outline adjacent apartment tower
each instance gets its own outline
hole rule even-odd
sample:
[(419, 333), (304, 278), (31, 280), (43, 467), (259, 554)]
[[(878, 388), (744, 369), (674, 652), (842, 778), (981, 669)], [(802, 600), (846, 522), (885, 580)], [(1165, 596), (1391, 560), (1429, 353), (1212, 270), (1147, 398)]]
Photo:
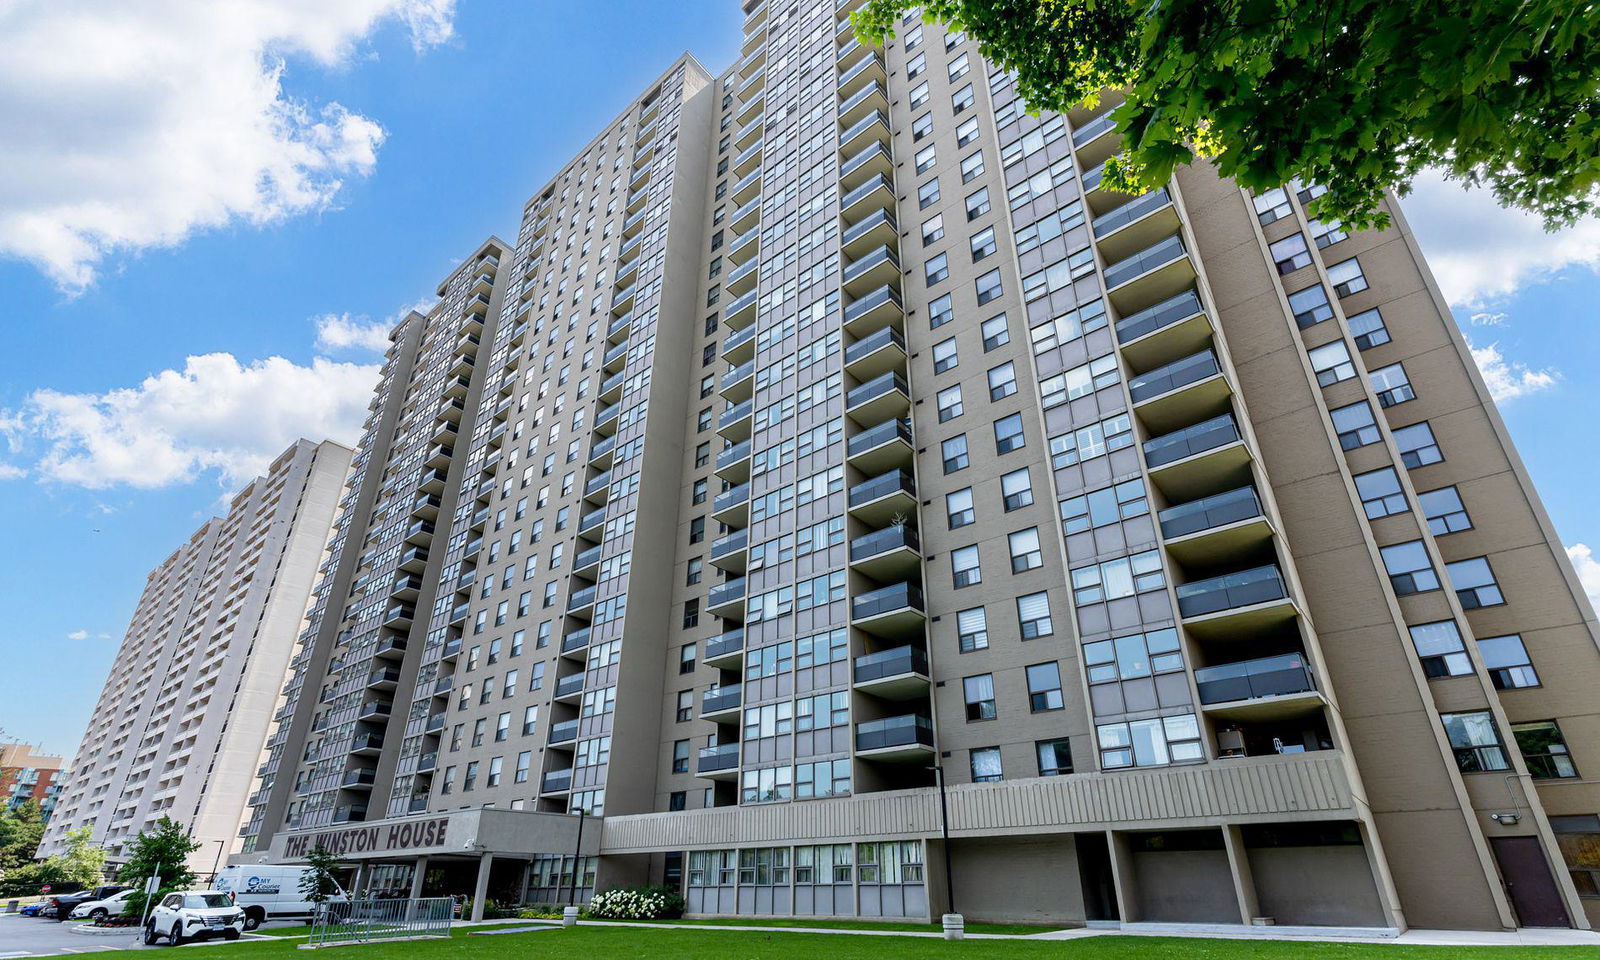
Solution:
[(1101, 188), (1102, 163), (1119, 149), (1111, 95), (1092, 107), (1034, 117), (967, 38), (909, 18), (882, 50), (858, 42), (847, 19), (857, 0), (748, 2), (741, 59), (718, 77), (685, 54), (529, 200), (514, 244), (490, 238), (443, 282), (440, 305), (397, 326), (245, 832), (244, 862), (295, 860), (318, 843), (346, 857), (363, 889), (548, 903), (629, 882), (682, 884), (693, 913), (930, 918), (952, 907), (970, 917), (1074, 923), (1190, 922), (1489, 929), (1591, 925), (1600, 904), (1600, 656), (1594, 616), (1399, 209), (1390, 229), (1352, 234), (1308, 216), (1309, 183), (1252, 196), (1201, 163), (1143, 197)]
[(66, 774), (63, 758), (35, 753), (29, 745), (20, 743), (0, 743), (0, 805), (12, 810), (31, 800), (38, 804), (43, 818), (47, 820), (54, 812)]
[(207, 877), (223, 857), (237, 849), (249, 793), (280, 698), (280, 691), (353, 454), (340, 444), (300, 440), (283, 452), (270, 467), (231, 499), (226, 515), (207, 522), (151, 573), (93, 715), (41, 847), (40, 856), (62, 852), (66, 833), (87, 826), (115, 864), (133, 838), (164, 815), (182, 824), (201, 845), (190, 858), (190, 868)]

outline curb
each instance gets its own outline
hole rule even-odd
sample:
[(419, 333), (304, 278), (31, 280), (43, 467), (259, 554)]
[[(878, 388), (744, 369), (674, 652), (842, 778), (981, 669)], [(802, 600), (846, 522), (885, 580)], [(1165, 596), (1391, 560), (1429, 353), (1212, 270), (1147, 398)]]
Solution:
[(120, 936), (132, 938), (137, 938), (141, 932), (140, 928), (135, 926), (125, 927), (98, 927), (90, 923), (73, 923), (69, 921), (68, 932), (79, 935), (101, 937)]

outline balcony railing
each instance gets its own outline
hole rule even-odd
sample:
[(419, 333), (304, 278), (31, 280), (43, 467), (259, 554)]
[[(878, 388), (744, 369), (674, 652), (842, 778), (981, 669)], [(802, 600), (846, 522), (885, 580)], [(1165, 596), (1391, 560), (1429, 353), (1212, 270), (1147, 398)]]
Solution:
[(1129, 379), (1128, 386), (1131, 399), (1136, 403), (1153, 398), (1220, 373), (1220, 366), (1213, 350), (1207, 349)]
[(584, 648), (590, 643), (591, 635), (591, 628), (586, 627), (566, 633), (562, 639), (561, 648), (561, 653), (567, 653)]
[(716, 586), (708, 593), (707, 602), (707, 607), (719, 607), (740, 600), (745, 596), (746, 586), (746, 579), (741, 577)]
[(1194, 617), (1229, 609), (1282, 599), (1287, 596), (1286, 587), (1277, 565), (1266, 565), (1244, 571), (1180, 585), (1176, 589), (1180, 613), (1183, 617)]
[(914, 477), (902, 470), (896, 469), (857, 484), (848, 490), (848, 503), (852, 508), (897, 493), (904, 492), (915, 498), (916, 488)]
[(549, 728), (548, 743), (553, 744), (571, 742), (577, 738), (579, 721), (575, 719), (554, 724)]
[(1170, 539), (1260, 516), (1263, 512), (1255, 488), (1246, 486), (1159, 511), (1158, 518), (1163, 536)]
[(566, 610), (571, 611), (594, 603), (597, 592), (597, 587), (591, 586), (572, 592), (569, 596)]
[(912, 430), (909, 420), (895, 419), (878, 424), (850, 438), (847, 444), (847, 454), (854, 456), (897, 438), (909, 444), (914, 442)]
[(845, 400), (845, 408), (850, 409), (891, 392), (897, 392), (908, 395), (909, 389), (907, 382), (898, 372), (891, 371), (880, 375), (848, 391)]
[[(714, 561), (747, 548), (748, 542), (748, 530), (741, 529), (719, 538), (713, 542), (710, 553), (710, 559)], [(746, 499), (748, 496), (748, 489), (746, 489)]]
[(1158, 437), (1144, 443), (1146, 464), (1152, 468), (1180, 460), (1198, 453), (1240, 440), (1240, 434), (1231, 412)]
[(713, 512), (718, 513), (742, 503), (748, 502), (750, 498), (750, 485), (745, 483), (717, 495), (713, 501)]
[(907, 645), (856, 657), (854, 663), (854, 682), (859, 684), (890, 677), (911, 674), (927, 675), (929, 670), (926, 652), (922, 648)]
[(710, 660), (729, 655), (743, 649), (745, 640), (743, 628), (725, 632), (706, 641), (704, 651), (704, 659)]
[(573, 772), (570, 768), (549, 771), (543, 775), (541, 782), (541, 788), (543, 792), (563, 792), (570, 789)]
[(932, 723), (930, 717), (920, 714), (909, 714), (856, 723), (856, 750), (863, 751), (899, 746), (921, 745), (931, 747), (934, 743)]
[(874, 175), (863, 183), (846, 193), (840, 202), (840, 210), (846, 210), (874, 191), (880, 189), (887, 190), (892, 197), (894, 189), (893, 182), (880, 173)]
[(892, 526), (857, 537), (850, 542), (849, 555), (851, 561), (857, 561), (890, 551), (904, 548), (920, 554), (920, 542), (917, 530), (907, 525)]
[(1087, 122), (1073, 131), (1072, 138), (1074, 146), (1082, 146), (1117, 126), (1113, 116), (1114, 107), (1099, 116)]
[(849, 263), (845, 268), (842, 275), (842, 281), (847, 284), (876, 267), (886, 263), (893, 267), (897, 274), (900, 269), (900, 262), (892, 250), (886, 244), (878, 247)]
[(722, 353), (726, 355), (746, 343), (754, 339), (756, 331), (755, 324), (732, 333), (722, 344)]
[(1186, 251), (1179, 235), (1173, 235), (1106, 268), (1104, 274), (1106, 290), (1113, 289), (1140, 276), (1186, 256)]
[(1091, 228), (1097, 238), (1103, 237), (1171, 203), (1171, 198), (1165, 188), (1157, 188), (1092, 221)]
[(851, 156), (841, 164), (840, 173), (840, 178), (846, 178), (859, 167), (873, 159), (881, 156), (887, 162), (892, 162), (892, 156), (888, 148), (880, 141), (875, 141)]
[(698, 751), (696, 770), (699, 774), (736, 769), (739, 765), (740, 751), (738, 742), (702, 748)]
[(897, 220), (884, 208), (875, 210), (864, 218), (848, 227), (842, 232), (840, 240), (842, 246), (848, 246), (856, 239), (879, 226), (887, 226), (891, 232), (898, 232)]
[(751, 453), (750, 441), (746, 440), (724, 450), (718, 454), (716, 464), (718, 470), (723, 469), (749, 457)]
[(903, 335), (895, 328), (884, 327), (848, 345), (845, 350), (845, 364), (849, 365), (855, 363), (878, 350), (890, 345), (898, 346), (904, 352), (905, 344)]
[(753, 400), (746, 400), (721, 412), (718, 417), (718, 426), (719, 430), (727, 427), (751, 416), (753, 409)]
[(742, 684), (733, 684), (728, 686), (715, 687), (705, 691), (702, 697), (701, 708), (702, 715), (719, 712), (740, 707), (742, 703)]
[(555, 685), (554, 698), (560, 698), (580, 693), (584, 688), (585, 674), (581, 672), (558, 679)]
[(885, 285), (860, 297), (845, 307), (843, 320), (848, 324), (871, 311), (886, 304), (892, 304), (897, 307), (901, 306), (900, 294), (891, 287)]
[(752, 376), (754, 372), (754, 360), (749, 360), (732, 370), (725, 373), (720, 381), (720, 389), (726, 391), (733, 385)]
[(923, 595), (920, 587), (910, 583), (899, 583), (853, 597), (852, 613), (853, 619), (863, 619), (903, 609), (912, 609), (920, 612), (925, 609)]
[(1116, 323), (1116, 331), (1119, 342), (1125, 343), (1203, 312), (1197, 293), (1193, 290), (1189, 290), (1123, 318)]
[(1252, 660), (1195, 669), (1195, 680), (1201, 704), (1214, 704), (1315, 691), (1314, 679), (1301, 653), (1291, 653)]

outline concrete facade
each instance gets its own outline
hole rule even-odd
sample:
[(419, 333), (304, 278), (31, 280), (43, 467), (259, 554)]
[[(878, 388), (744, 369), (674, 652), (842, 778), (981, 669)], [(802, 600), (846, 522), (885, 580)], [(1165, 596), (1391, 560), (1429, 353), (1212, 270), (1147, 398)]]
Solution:
[[(294, 857), (287, 841), (333, 825), (482, 809), (594, 819), (595, 852), (503, 850), (526, 901), (632, 882), (683, 883), (695, 912), (931, 917), (953, 905), (975, 917), (1073, 923), (1208, 923), (1484, 929), (1590, 925), (1600, 903), (1600, 794), (1591, 781), (1600, 659), (1595, 618), (1398, 207), (1391, 228), (1350, 235), (1312, 219), (1315, 186), (1251, 195), (1199, 164), (1141, 198), (1102, 189), (1099, 172), (1120, 141), (1105, 103), (1032, 118), (970, 40), (911, 18), (882, 50), (864, 47), (847, 24), (856, 2), (748, 3), (740, 61), (717, 77), (685, 54), (526, 204), (515, 245), (491, 241), (440, 287), (446, 303), (398, 328), (354, 482), (246, 845), (250, 858)], [(482, 897), (495, 850), (366, 855), (417, 888), (463, 883)], [(394, 574), (386, 545), (401, 536), (431, 553)], [(410, 691), (374, 714), (359, 692)], [(453, 858), (459, 879), (428, 879)]]
[(299, 441), (280, 455), (264, 473), (232, 498), (226, 515), (210, 521), (152, 574), (78, 752), (74, 769), (41, 848), (42, 856), (61, 851), (66, 832), (86, 826), (115, 862), (129, 840), (163, 815), (184, 824), (201, 846), (191, 857), (191, 868), (204, 875), (237, 847), (250, 792), (327, 538), (353, 453), (337, 443)]

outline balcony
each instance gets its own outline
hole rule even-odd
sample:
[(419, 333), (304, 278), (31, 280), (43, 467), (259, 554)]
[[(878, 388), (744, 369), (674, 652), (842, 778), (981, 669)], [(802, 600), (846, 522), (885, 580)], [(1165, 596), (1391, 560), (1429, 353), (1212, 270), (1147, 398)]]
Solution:
[(368, 768), (346, 770), (340, 782), (341, 787), (347, 789), (370, 789), (375, 782), (375, 770)]
[(1224, 637), (1230, 640), (1286, 622), (1295, 616), (1296, 612), (1278, 567), (1274, 564), (1179, 585), (1176, 589), (1180, 614), (1191, 634), (1199, 638)]
[(588, 646), (591, 640), (591, 630), (588, 626), (583, 628), (566, 632), (560, 646), (560, 653), (569, 654), (576, 652), (581, 652)]
[(1159, 188), (1135, 198), (1110, 211), (1095, 218), (1091, 223), (1091, 230), (1104, 260), (1108, 262), (1121, 259), (1160, 240), (1177, 232), (1181, 226), (1176, 207), (1166, 189)]
[(1225, 414), (1155, 437), (1143, 445), (1146, 463), (1156, 483), (1173, 501), (1184, 502), (1237, 486), (1248, 477), (1249, 455), (1232, 414)]
[(756, 142), (737, 155), (732, 168), (735, 176), (743, 176), (747, 174), (759, 164), (764, 144), (764, 139), (757, 139)]
[(1131, 377), (1128, 382), (1129, 393), (1140, 419), (1150, 432), (1158, 434), (1178, 428), (1200, 417), (1211, 417), (1230, 410), (1231, 388), (1213, 351), (1206, 349), (1152, 370)]
[(1207, 714), (1219, 719), (1248, 722), (1283, 720), (1322, 708), (1323, 699), (1316, 689), (1315, 682), (1303, 655), (1297, 652), (1199, 668), (1194, 671), (1199, 698)]
[(725, 256), (731, 263), (741, 264), (758, 253), (761, 247), (760, 237), (761, 231), (757, 228), (753, 228), (743, 233), (733, 236), (726, 249)]
[(400, 671), (392, 667), (382, 667), (369, 674), (365, 685), (368, 690), (392, 690), (397, 684), (400, 677)]
[(847, 263), (842, 274), (842, 289), (848, 294), (854, 296), (871, 289), (892, 282), (899, 285), (901, 265), (893, 249), (887, 245), (881, 245)]
[(758, 224), (761, 205), (761, 199), (759, 195), (739, 206), (729, 217), (729, 225), (733, 230), (741, 232)]
[(336, 824), (365, 821), (367, 814), (367, 806), (363, 804), (338, 806), (334, 811), (331, 822)]
[(722, 344), (721, 356), (731, 364), (738, 365), (753, 358), (756, 335), (756, 328), (753, 324), (729, 335)]
[(553, 745), (574, 742), (578, 734), (579, 721), (575, 719), (550, 725), (547, 743)]
[(895, 467), (911, 467), (913, 460), (913, 431), (909, 421), (902, 419), (883, 422), (848, 439), (846, 447), (847, 461), (853, 466), (867, 474), (876, 474)]
[(710, 719), (731, 722), (738, 722), (742, 704), (742, 688), (740, 684), (709, 688), (702, 696), (700, 715), (702, 719)]
[(444, 396), (449, 398), (458, 399), (465, 397), (470, 390), (471, 384), (470, 379), (464, 376), (456, 376), (447, 381), (444, 387)]
[(456, 637), (446, 641), (441, 649), (440, 661), (450, 660), (459, 655), (462, 647), (462, 641), (460, 637)]
[(1165, 361), (1190, 354), (1206, 346), (1212, 335), (1211, 325), (1196, 291), (1192, 288), (1118, 320), (1115, 326), (1118, 341), (1128, 362), (1138, 368), (1147, 368)]
[(418, 491), (423, 493), (438, 494), (444, 490), (447, 480), (446, 474), (443, 470), (435, 469), (429, 469), (420, 474)]
[(717, 417), (717, 433), (728, 440), (736, 442), (750, 438), (753, 415), (753, 400), (747, 400), (722, 411)]
[(712, 565), (731, 573), (742, 574), (746, 571), (748, 539), (747, 530), (740, 529), (718, 538), (712, 543), (709, 560)]
[(738, 743), (731, 743), (701, 748), (698, 750), (695, 773), (698, 777), (717, 780), (737, 780), (740, 757), (740, 747)]
[(1117, 150), (1121, 138), (1109, 135), (1116, 130), (1115, 107), (1111, 107), (1099, 115), (1076, 127), (1072, 132), (1074, 150), (1084, 170), (1101, 164)]
[(732, 482), (747, 479), (749, 475), (751, 448), (750, 441), (744, 441), (719, 452), (716, 461), (716, 472), (719, 477)]
[(707, 597), (707, 611), (724, 619), (733, 618), (742, 619), (744, 610), (744, 601), (746, 593), (746, 578), (741, 578), (729, 580), (712, 588)]
[(843, 317), (843, 329), (858, 338), (885, 326), (903, 327), (903, 308), (901, 298), (897, 290), (887, 284), (852, 301), (845, 307)]
[(732, 188), (731, 194), (733, 201), (737, 203), (743, 203), (758, 194), (758, 189), (762, 179), (762, 170), (758, 168), (743, 176)]
[(403, 658), (407, 643), (405, 638), (397, 636), (389, 636), (379, 641), (374, 650), (373, 657), (383, 659), (398, 659)]
[(456, 605), (448, 614), (446, 624), (452, 626), (461, 626), (465, 623), (470, 613), (470, 602), (463, 602)]
[(622, 406), (618, 403), (597, 409), (593, 426), (594, 432), (606, 435), (613, 435), (617, 430)]
[(930, 674), (925, 650), (917, 646), (906, 645), (856, 657), (854, 661), (853, 681), (856, 688), (887, 700), (902, 700), (925, 696), (929, 688)]
[(857, 758), (896, 762), (924, 762), (934, 753), (934, 738), (931, 718), (922, 714), (908, 714), (875, 720), (857, 722), (855, 730), (855, 745)]
[(380, 721), (387, 720), (392, 710), (392, 703), (385, 701), (372, 701), (363, 704), (358, 711), (357, 720), (362, 721)]
[(862, 210), (856, 208), (860, 205), (870, 203), (874, 205), (871, 209), (892, 209), (895, 202), (894, 183), (885, 175), (880, 173), (869, 177), (860, 184), (843, 195), (840, 202), (841, 213), (859, 218), (863, 215)]
[(586, 675), (581, 672), (557, 679), (554, 689), (554, 699), (562, 700), (581, 695), (584, 689)]
[(755, 309), (758, 297), (757, 291), (752, 290), (729, 303), (724, 312), (724, 319), (729, 321), (735, 329), (742, 329), (751, 325), (756, 316)]
[(578, 523), (577, 532), (581, 535), (593, 533), (598, 536), (600, 532), (599, 528), (603, 525), (606, 518), (606, 508), (602, 507), (582, 515)]
[(725, 292), (731, 295), (739, 295), (755, 290), (759, 277), (759, 259), (753, 258), (733, 267), (725, 278), (724, 285)]
[(610, 468), (610, 458), (615, 446), (615, 436), (609, 436), (592, 442), (589, 454), (589, 465), (603, 469)]
[(595, 496), (608, 490), (612, 479), (611, 471), (607, 470), (590, 478), (584, 485), (584, 497), (590, 497)]
[(871, 526), (880, 527), (898, 520), (902, 521), (917, 516), (917, 495), (914, 477), (903, 470), (895, 469), (852, 486), (848, 492), (848, 509), (851, 514)]
[(878, 636), (900, 637), (910, 634), (920, 635), (926, 618), (924, 600), (920, 587), (911, 583), (898, 583), (852, 597), (852, 624), (865, 632)]
[(719, 383), (719, 390), (723, 397), (731, 402), (740, 402), (749, 399), (753, 387), (754, 365), (753, 360), (744, 363), (723, 375)]
[(1261, 547), (1271, 536), (1271, 528), (1265, 518), (1254, 487), (1244, 486), (1160, 511), (1157, 518), (1170, 554), (1187, 566), (1218, 564)]
[(764, 82), (765, 69), (761, 68), (740, 83), (737, 93), (737, 99), (745, 100), (761, 89)]
[(838, 87), (839, 95), (846, 100), (862, 86), (874, 81), (881, 84), (887, 79), (883, 61), (877, 53), (869, 51), (861, 55), (858, 59), (842, 69)]
[(352, 739), (350, 751), (352, 754), (365, 755), (373, 754), (381, 751), (385, 739), (382, 733), (365, 732), (356, 734)]
[(565, 611), (570, 614), (577, 613), (593, 606), (597, 598), (597, 586), (589, 586), (572, 592), (569, 595)]
[(604, 403), (615, 403), (620, 397), (627, 378), (625, 371), (619, 371), (605, 377), (598, 388), (596, 396), (598, 400)]
[(888, 371), (849, 390), (845, 397), (845, 409), (848, 416), (857, 423), (864, 426), (875, 425), (889, 419), (901, 419), (909, 416), (911, 406), (908, 383), (898, 371)]
[(874, 81), (860, 87), (839, 105), (839, 121), (844, 124), (853, 124), (871, 113), (886, 113), (889, 108), (888, 94), (882, 82)]
[(601, 558), (602, 546), (594, 546), (581, 551), (574, 556), (573, 565), (574, 572), (582, 576), (588, 576), (592, 578), (592, 570), (600, 564)]
[(853, 568), (877, 581), (896, 580), (912, 576), (921, 564), (920, 541), (917, 529), (908, 525), (892, 526), (856, 537), (849, 542), (849, 561)]
[(750, 495), (750, 485), (745, 483), (717, 495), (713, 501), (712, 519), (729, 527), (742, 527), (747, 526)]
[(432, 686), (430, 695), (434, 697), (447, 697), (454, 690), (454, 677), (452, 675), (437, 678)]
[(446, 718), (444, 712), (431, 714), (427, 719), (424, 729), (424, 733), (435, 734), (439, 733), (444, 729)]
[(844, 228), (840, 236), (841, 252), (848, 257), (858, 256), (874, 247), (894, 242), (898, 239), (898, 223), (887, 209), (880, 208), (874, 210), (854, 223)]
[(702, 661), (706, 666), (722, 669), (737, 669), (742, 665), (745, 640), (745, 634), (743, 628), (737, 628), (711, 638), (705, 642)]
[(544, 774), (541, 780), (541, 793), (565, 793), (570, 791), (573, 773), (572, 768), (565, 768), (550, 771)]
[(391, 599), (407, 601), (415, 601), (423, 582), (420, 576), (413, 574), (403, 574), (394, 581), (390, 588), (389, 595)]
[(607, 339), (609, 343), (616, 343), (626, 339), (630, 331), (634, 318), (634, 314), (631, 310), (610, 322), (607, 329)]
[(1173, 235), (1105, 267), (1104, 274), (1106, 296), (1122, 316), (1132, 313), (1171, 298), (1194, 287), (1197, 275), (1180, 236)]
[(891, 327), (885, 327), (849, 344), (844, 351), (844, 371), (862, 382), (891, 371), (904, 371), (907, 355), (904, 337), (901, 332)]

